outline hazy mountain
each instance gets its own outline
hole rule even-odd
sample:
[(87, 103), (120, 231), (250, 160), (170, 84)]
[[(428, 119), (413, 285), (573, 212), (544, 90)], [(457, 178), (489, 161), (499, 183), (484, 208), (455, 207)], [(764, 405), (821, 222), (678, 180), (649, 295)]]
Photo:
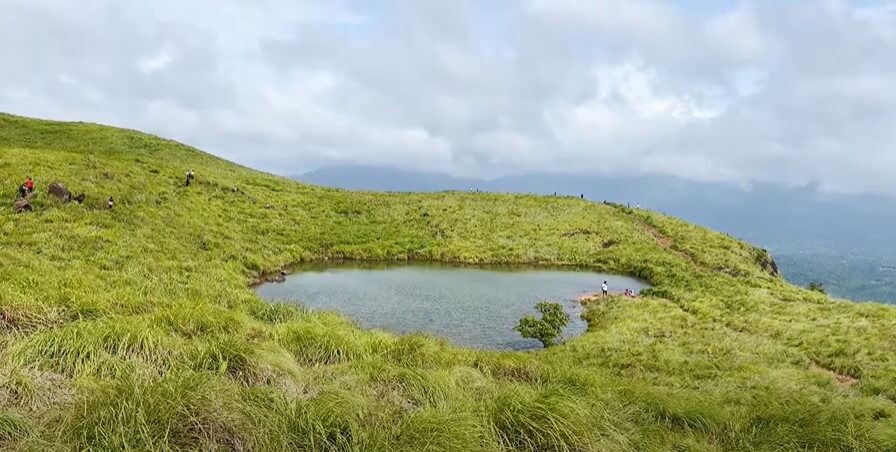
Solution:
[(818, 193), (813, 187), (787, 188), (771, 185), (757, 186), (748, 191), (728, 184), (695, 182), (666, 176), (620, 176), (549, 174), (534, 174), (487, 180), (455, 178), (444, 174), (422, 173), (388, 168), (361, 166), (340, 166), (326, 168), (301, 175), (298, 179), (321, 185), (359, 190), (404, 191), (477, 190), (578, 196), (583, 193), (586, 198), (597, 201), (605, 200), (651, 208), (718, 230), (723, 231), (774, 250), (778, 254), (810, 252), (874, 256), (896, 256), (896, 241), (890, 239), (896, 223), (896, 198), (868, 195), (827, 195)]

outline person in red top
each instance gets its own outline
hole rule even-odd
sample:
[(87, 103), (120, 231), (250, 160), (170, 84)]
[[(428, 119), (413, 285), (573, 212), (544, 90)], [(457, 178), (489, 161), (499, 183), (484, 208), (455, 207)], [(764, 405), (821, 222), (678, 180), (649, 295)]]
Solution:
[(30, 193), (34, 191), (34, 183), (31, 177), (28, 177), (24, 184), (28, 192)]

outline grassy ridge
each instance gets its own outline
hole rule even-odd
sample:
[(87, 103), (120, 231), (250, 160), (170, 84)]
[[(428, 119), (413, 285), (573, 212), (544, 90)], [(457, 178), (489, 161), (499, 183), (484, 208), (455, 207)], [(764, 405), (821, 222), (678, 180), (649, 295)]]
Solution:
[[(896, 310), (884, 306), (837, 302), (786, 284), (770, 272), (767, 254), (747, 244), (655, 213), (564, 198), (465, 193), (409, 194), (354, 193), (305, 185), (246, 169), (168, 140), (98, 125), (57, 123), (0, 115), (0, 183), (11, 205), (0, 212), (0, 446), (11, 449), (404, 450), (896, 450)], [(340, 316), (266, 304), (245, 288), (250, 279), (298, 261), (333, 258), (438, 260), (477, 263), (545, 263), (579, 265), (643, 277), (654, 285), (649, 296), (636, 302), (614, 299), (588, 307), (589, 333), (564, 345), (539, 353), (492, 353), (459, 349), (437, 339), (360, 330)], [(36, 177), (39, 193), (33, 214), (13, 215), (11, 206), (17, 185), (28, 175)], [(61, 204), (43, 194), (53, 180), (87, 194), (85, 205)], [(197, 184), (184, 188), (182, 176), (189, 167), (197, 171)], [(114, 211), (101, 208), (110, 194), (118, 201)]]

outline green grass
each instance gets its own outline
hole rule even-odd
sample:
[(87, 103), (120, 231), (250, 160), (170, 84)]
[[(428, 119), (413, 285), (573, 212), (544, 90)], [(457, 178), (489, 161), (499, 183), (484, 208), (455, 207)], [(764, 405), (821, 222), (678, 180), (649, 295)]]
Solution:
[[(0, 187), (9, 207), (0, 209), (0, 448), (14, 450), (405, 450), (409, 451), (762, 450), (896, 451), (896, 311), (893, 307), (842, 302), (792, 286), (770, 272), (767, 253), (745, 243), (659, 214), (567, 198), (465, 193), (407, 194), (356, 193), (310, 186), (243, 168), (174, 142), (135, 132), (95, 125), (49, 122), (0, 114)], [(642, 300), (610, 299), (587, 307), (588, 333), (563, 345), (534, 353), (470, 351), (424, 335), (399, 336), (361, 329), (338, 315), (265, 303), (247, 288), (252, 279), (292, 264), (321, 259), (426, 260), (472, 263), (527, 263), (581, 266), (647, 278), (654, 286)], [(14, 215), (11, 206), (17, 185), (31, 174), (39, 184), (34, 213)], [(46, 196), (46, 185), (56, 180), (88, 196), (84, 205), (63, 204)], [(190, 167), (197, 172), (197, 183), (185, 189), (182, 176)], [(101, 208), (110, 194), (118, 201), (114, 211)], [(837, 384), (835, 374), (855, 379), (852, 385)]]

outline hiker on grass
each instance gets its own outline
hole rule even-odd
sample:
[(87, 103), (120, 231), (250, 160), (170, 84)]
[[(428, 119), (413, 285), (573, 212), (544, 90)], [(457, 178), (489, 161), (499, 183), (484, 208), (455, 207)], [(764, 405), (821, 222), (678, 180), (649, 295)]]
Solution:
[(114, 200), (112, 196), (110, 196), (107, 202), (107, 209), (111, 210), (112, 209), (114, 208)]
[(185, 186), (190, 186), (191, 182), (191, 181), (195, 179), (195, 175), (192, 169), (188, 170), (188, 171), (186, 175)]
[(25, 188), (26, 188), (28, 193), (32, 193), (34, 190), (34, 183), (31, 177), (28, 177), (24, 184)]
[(19, 196), (19, 198), (25, 198), (28, 192), (28, 190), (26, 186), (27, 185), (23, 183), (19, 188), (18, 192)]
[(603, 296), (608, 296), (608, 286), (607, 281), (604, 281), (602, 284), (602, 292)]

